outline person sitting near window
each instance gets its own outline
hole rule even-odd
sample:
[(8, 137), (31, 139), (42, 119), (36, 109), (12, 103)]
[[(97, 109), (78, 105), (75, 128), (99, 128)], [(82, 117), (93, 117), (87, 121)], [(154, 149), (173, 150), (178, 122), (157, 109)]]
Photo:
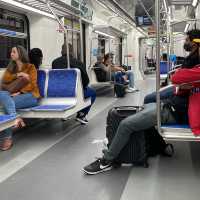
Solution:
[[(20, 109), (32, 107), (38, 105), (38, 100), (40, 97), (39, 91), (37, 83), (37, 71), (34, 65), (29, 63), (28, 55), (24, 47), (20, 46), (12, 47), (11, 56), (11, 60), (7, 67), (2, 79), (2, 83), (1, 87), (2, 89), (0, 92), (0, 103), (3, 107), (5, 113), (10, 115), (17, 116), (16, 109)], [(11, 148), (13, 143), (12, 136), (12, 129), (8, 128), (0, 133), (0, 150), (6, 151)], [(18, 128), (23, 127), (26, 125), (20, 117), (15, 120), (15, 127)]]
[(43, 58), (43, 54), (41, 49), (37, 48), (34, 48), (30, 50), (29, 55), (30, 63), (33, 64), (34, 64), (35, 68), (38, 70), (42, 63)]
[(122, 73), (113, 73), (114, 78), (112, 77), (111, 76), (111, 68), (105, 65), (104, 62), (104, 57), (100, 56), (98, 56), (97, 59), (97, 61), (94, 66), (94, 70), (96, 74), (97, 78), (98, 81), (100, 82), (109, 81), (113, 81), (123, 84), (127, 84), (127, 77)]
[[(96, 97), (96, 93), (94, 89), (88, 86), (89, 82), (89, 78), (86, 70), (86, 66), (80, 61), (78, 59), (74, 58), (73, 53), (72, 45), (70, 43), (69, 46), (69, 52), (70, 64), (70, 68), (76, 68), (80, 70), (81, 74), (82, 82), (84, 93), (84, 97), (87, 98), (91, 97), (91, 105), (86, 108), (83, 109), (77, 113), (76, 120), (80, 122), (82, 123), (80, 124), (87, 124), (88, 122), (87, 118), (86, 117), (89, 112), (91, 107), (95, 101)], [(52, 69), (62, 69), (67, 68), (67, 51), (66, 46), (64, 43), (62, 46), (62, 50), (61, 52), (62, 56), (55, 59), (52, 63)]]
[(125, 71), (123, 67), (115, 65), (112, 62), (112, 55), (109, 53), (107, 53), (104, 57), (104, 64), (107, 68), (108, 69), (106, 70), (111, 72), (111, 76), (112, 80), (116, 80), (115, 79), (116, 74), (121, 73), (122, 73), (123, 77), (126, 82), (127, 78), (129, 80), (129, 84), (128, 87), (127, 92), (134, 92), (139, 90), (135, 88), (134, 83), (134, 76), (133, 72), (129, 70), (130, 71)]
[(110, 72), (108, 68), (104, 65), (104, 58), (101, 56), (97, 56), (97, 61), (94, 65), (93, 68), (96, 75), (97, 81), (101, 82), (110, 81), (111, 81)]

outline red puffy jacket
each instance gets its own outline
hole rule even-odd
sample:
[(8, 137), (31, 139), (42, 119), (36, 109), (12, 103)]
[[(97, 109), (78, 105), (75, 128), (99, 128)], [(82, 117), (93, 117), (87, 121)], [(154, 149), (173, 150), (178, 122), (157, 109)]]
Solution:
[(200, 83), (194, 83), (194, 81), (200, 81), (200, 65), (198, 65), (191, 69), (181, 69), (176, 72), (171, 78), (173, 84), (178, 85), (185, 83), (189, 83), (193, 82), (192, 85), (193, 86), (191, 90), (190, 89), (189, 105), (188, 110), (189, 124), (191, 128), (193, 133), (196, 135), (200, 135)]

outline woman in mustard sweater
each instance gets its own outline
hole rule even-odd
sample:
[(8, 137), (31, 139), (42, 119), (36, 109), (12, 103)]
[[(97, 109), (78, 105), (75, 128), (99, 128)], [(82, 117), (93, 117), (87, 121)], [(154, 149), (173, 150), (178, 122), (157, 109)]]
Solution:
[[(16, 109), (20, 109), (25, 108), (36, 106), (38, 105), (38, 100), (40, 97), (39, 90), (37, 84), (37, 72), (35, 66), (29, 63), (28, 55), (25, 49), (21, 46), (17, 46), (12, 48), (11, 55), (11, 60), (7, 67), (2, 79), (2, 86), (1, 84), (2, 89), (0, 92), (0, 103), (3, 107), (6, 114), (17, 116)], [(12, 138), (12, 131), (10, 128), (5, 130), (0, 133), (0, 150), (5, 151), (11, 148), (13, 143)], [(21, 79), (25, 80), (26, 84), (22, 84), (17, 91), (13, 92), (9, 92), (9, 85), (15, 81)], [(15, 127), (17, 128), (26, 126), (21, 118), (17, 118), (15, 122)]]

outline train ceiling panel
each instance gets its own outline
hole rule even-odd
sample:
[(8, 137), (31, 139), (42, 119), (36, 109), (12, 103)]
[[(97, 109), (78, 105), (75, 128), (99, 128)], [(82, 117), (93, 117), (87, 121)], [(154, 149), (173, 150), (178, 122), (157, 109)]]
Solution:
[(116, 0), (117, 3), (125, 10), (126, 10), (126, 11), (130, 16), (134, 18), (135, 16), (135, 11), (136, 1), (132, 0)]
[[(49, 1), (51, 6), (55, 11), (58, 15), (63, 16), (69, 15), (67, 14), (69, 13), (80, 14), (80, 10), (69, 5), (65, 3), (61, 0), (51, 0)], [(30, 7), (38, 10), (44, 12), (51, 14), (51, 13), (48, 8), (46, 2), (46, 0), (15, 0), (15, 2), (20, 3), (23, 5), (28, 6)]]
[(103, 26), (98, 25), (100, 26), (95, 26), (94, 28), (94, 32), (103, 33), (105, 35), (113, 37), (126, 37), (126, 34), (124, 32), (120, 31), (119, 30), (114, 28), (115, 27), (109, 26), (105, 26), (101, 25)]
[(172, 5), (186, 5), (184, 6), (191, 5), (192, 4), (192, 0), (168, 0), (169, 4)]

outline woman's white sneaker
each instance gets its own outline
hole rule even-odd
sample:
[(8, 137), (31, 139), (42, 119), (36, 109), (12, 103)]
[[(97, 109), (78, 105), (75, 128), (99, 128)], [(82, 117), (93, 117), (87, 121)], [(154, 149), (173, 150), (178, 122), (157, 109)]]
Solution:
[(140, 91), (138, 89), (134, 87), (135, 88), (129, 87), (126, 89), (126, 92), (130, 93)]

